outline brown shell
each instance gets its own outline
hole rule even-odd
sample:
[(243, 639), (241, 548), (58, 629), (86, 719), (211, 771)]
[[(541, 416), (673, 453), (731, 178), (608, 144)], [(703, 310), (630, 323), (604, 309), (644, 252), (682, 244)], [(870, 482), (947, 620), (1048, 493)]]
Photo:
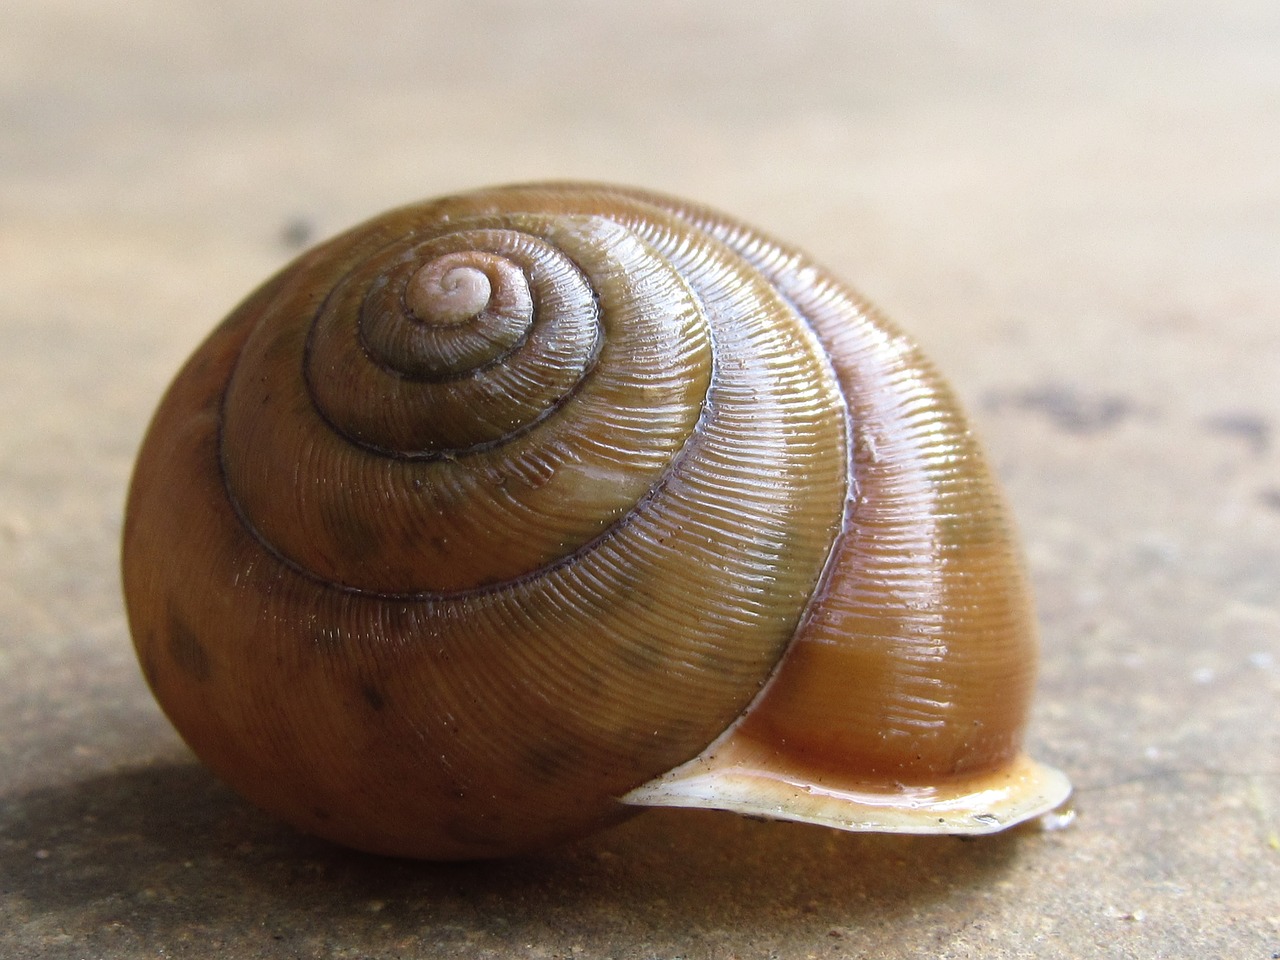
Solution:
[[(1034, 676), (1035, 641), (1027, 586), (995, 484), (951, 394), (916, 348), (849, 290), (798, 253), (722, 216), (664, 197), (611, 187), (556, 184), (487, 190), (392, 211), (303, 255), (234, 310), (183, 368), (156, 414), (140, 454), (127, 506), (123, 562), (128, 613), (140, 660), (159, 702), (199, 757), (247, 797), (304, 829), (372, 852), (445, 859), (503, 855), (579, 835), (628, 814), (627, 802), (717, 806), (859, 828), (922, 829), (848, 814), (846, 806), (920, 808), (982, 793), (986, 805), (930, 821), (957, 829), (998, 827), (1058, 803), (1066, 781), (1019, 756)], [(703, 796), (720, 770), (731, 790)]]

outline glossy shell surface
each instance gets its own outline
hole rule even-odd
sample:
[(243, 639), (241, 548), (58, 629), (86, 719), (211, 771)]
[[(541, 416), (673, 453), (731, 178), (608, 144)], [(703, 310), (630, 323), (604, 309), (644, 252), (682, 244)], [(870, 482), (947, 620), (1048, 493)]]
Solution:
[(246, 797), (304, 829), (368, 851), (443, 859), (506, 855), (581, 835), (647, 804), (717, 807), (850, 828), (982, 833), (1046, 810), (1066, 796), (1065, 779), (1020, 754), (1036, 665), (1032, 609), (1014, 538), (990, 472), (950, 392), (912, 342), (805, 256), (719, 214), (669, 198), (611, 187), (553, 184), (487, 190), (394, 210), (304, 254), (235, 309), (185, 365), (155, 416), (137, 463), (124, 526), (124, 582), (131, 626), (143, 671), (164, 709), (198, 756)]

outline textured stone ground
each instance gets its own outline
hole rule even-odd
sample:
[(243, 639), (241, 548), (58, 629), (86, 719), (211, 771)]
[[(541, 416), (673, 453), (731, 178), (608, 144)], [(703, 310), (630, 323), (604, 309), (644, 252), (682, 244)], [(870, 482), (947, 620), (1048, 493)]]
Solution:
[[(233, 2), (212, 5), (9, 0), (0, 31), (0, 806), (0, 957), (145, 957), (1227, 957), (1260, 960), (1280, 955), (1280, 61), (1280, 8), (1272, 2), (676, 4), (477, 4)], [(303, 244), (402, 201), (487, 183), (552, 176), (600, 178), (657, 187), (724, 207), (812, 250), (912, 329), (954, 380), (1008, 483), (1038, 590), (1046, 649), (1032, 747), (1079, 784), (1075, 825), (974, 841), (857, 836), (711, 814), (653, 813), (575, 847), (527, 861), (447, 867), (378, 860), (298, 836), (243, 804), (196, 765), (152, 703), (133, 660), (118, 595), (116, 553), (124, 486), (145, 421), (175, 366), (238, 298)]]

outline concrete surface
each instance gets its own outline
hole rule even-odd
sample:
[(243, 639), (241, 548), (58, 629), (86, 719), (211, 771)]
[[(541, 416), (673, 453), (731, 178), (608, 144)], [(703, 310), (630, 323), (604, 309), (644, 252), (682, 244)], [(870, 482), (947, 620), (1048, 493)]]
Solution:
[[(1258, 960), (1280, 955), (1280, 6), (1267, 0), (979, 3), (470, 4), (8, 0), (0, 8), (0, 781), (0, 957), (34, 957), (1225, 957)], [(177, 364), (235, 301), (302, 244), (399, 202), (481, 184), (549, 176), (600, 178), (661, 188), (726, 208), (812, 250), (910, 327), (951, 375), (1009, 484), (1039, 593), (1045, 652), (1032, 749), (1079, 784), (1075, 824), (975, 841), (856, 836), (711, 814), (653, 813), (577, 846), (527, 861), (442, 867), (360, 857), (293, 833), (243, 804), (195, 764), (152, 703), (133, 660), (118, 596), (116, 554), (123, 489), (145, 420)]]

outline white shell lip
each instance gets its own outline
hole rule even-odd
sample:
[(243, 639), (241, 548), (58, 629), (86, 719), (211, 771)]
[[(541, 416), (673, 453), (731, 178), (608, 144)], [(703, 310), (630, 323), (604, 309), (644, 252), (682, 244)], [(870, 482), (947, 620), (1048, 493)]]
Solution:
[(776, 772), (744, 757), (726, 758), (723, 753), (709, 752), (627, 793), (621, 801), (633, 805), (725, 810), (750, 816), (815, 824), (853, 832), (885, 832), (915, 834), (979, 835), (994, 833), (1048, 813), (1063, 804), (1073, 791), (1064, 773), (1022, 755), (1000, 770), (952, 780), (936, 787), (898, 785), (890, 787), (812, 782), (789, 772)]

